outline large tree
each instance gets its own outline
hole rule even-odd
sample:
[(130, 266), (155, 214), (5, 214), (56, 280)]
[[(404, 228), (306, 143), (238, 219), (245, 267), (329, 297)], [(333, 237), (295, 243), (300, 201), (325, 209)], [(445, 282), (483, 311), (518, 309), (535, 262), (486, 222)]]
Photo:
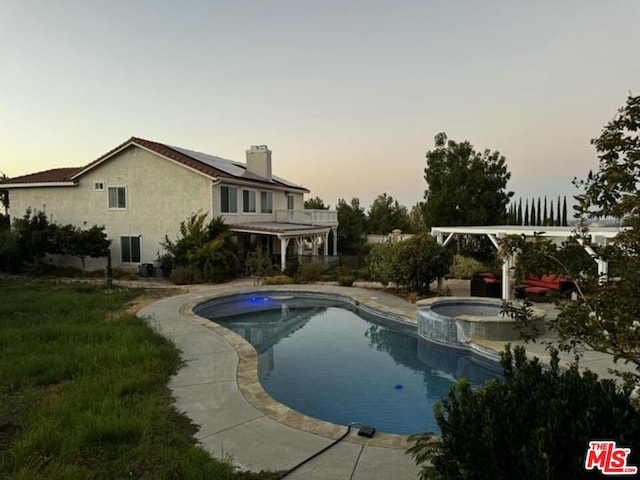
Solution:
[(410, 228), (409, 215), (406, 207), (402, 206), (393, 197), (383, 193), (375, 199), (370, 208), (368, 215), (368, 233), (381, 234), (386, 234), (395, 229), (399, 229), (406, 233)]
[[(629, 95), (625, 104), (603, 130), (599, 137), (592, 140), (599, 157), (599, 169), (595, 172), (589, 172), (587, 178), (578, 184), (584, 189), (584, 193), (576, 197), (578, 215), (582, 217), (613, 217), (625, 221), (630, 228), (617, 236), (615, 242), (598, 252), (610, 262), (616, 277), (601, 278), (586, 302), (573, 305), (565, 309), (557, 326), (564, 338), (574, 337), (583, 341), (596, 350), (610, 353), (636, 366), (636, 381), (640, 384), (640, 274), (640, 97)], [(563, 218), (567, 202), (563, 206)]]
[(343, 199), (339, 199), (337, 207), (338, 224), (338, 250), (342, 253), (353, 254), (361, 252), (366, 241), (367, 221), (364, 209), (360, 205), (359, 198), (352, 198), (349, 204)]
[(488, 149), (482, 152), (476, 152), (473, 146), (467, 141), (459, 143), (448, 139), (446, 133), (439, 133), (435, 138), (435, 148), (426, 153), (427, 165), (424, 171), (424, 177), (427, 183), (425, 194), (425, 220), (432, 226), (481, 225), (501, 224), (505, 221), (506, 207), (513, 192), (505, 190), (511, 173), (507, 169), (505, 157), (496, 151), (492, 152)]
[(322, 199), (317, 196), (312, 198), (311, 198), (304, 201), (304, 209), (314, 209), (318, 210), (325, 209), (329, 209), (329, 205), (325, 205)]

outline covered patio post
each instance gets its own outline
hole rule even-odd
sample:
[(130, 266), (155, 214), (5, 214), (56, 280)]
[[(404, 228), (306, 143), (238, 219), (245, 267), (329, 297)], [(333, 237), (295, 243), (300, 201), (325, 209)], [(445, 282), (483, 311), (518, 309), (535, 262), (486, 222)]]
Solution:
[(280, 237), (281, 263), (281, 271), (284, 271), (286, 267), (286, 255), (287, 249), (290, 239), (291, 238), (285, 237)]

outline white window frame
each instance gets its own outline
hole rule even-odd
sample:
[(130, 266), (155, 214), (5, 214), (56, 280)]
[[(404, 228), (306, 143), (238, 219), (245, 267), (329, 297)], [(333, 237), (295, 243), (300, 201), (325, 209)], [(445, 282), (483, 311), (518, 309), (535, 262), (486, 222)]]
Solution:
[[(260, 214), (273, 214), (273, 191), (260, 191)], [(267, 210), (268, 202), (264, 200), (270, 197), (270, 210)]]
[[(128, 206), (128, 189), (126, 185), (115, 185), (107, 187), (107, 194), (108, 210), (127, 210)], [(116, 206), (111, 206), (111, 190), (118, 190), (120, 189), (124, 189), (124, 207)], [(118, 194), (117, 200), (119, 200), (119, 196)]]
[[(257, 191), (250, 189), (242, 189), (242, 213), (257, 213)], [(245, 193), (249, 194), (248, 195), (249, 203), (248, 206), (245, 202)], [(251, 202), (251, 194), (253, 194), (253, 202)], [(250, 204), (253, 203), (253, 205)], [(253, 209), (250, 208), (253, 207)]]
[(94, 181), (93, 183), (93, 187), (94, 191), (99, 192), (101, 192), (105, 190), (105, 182), (103, 181)]
[(287, 200), (287, 209), (288, 211), (292, 211), (295, 210), (295, 195), (293, 194), (286, 194)]
[[(142, 259), (142, 235), (120, 235), (120, 259), (122, 264), (140, 264)], [(137, 239), (138, 243), (138, 260), (134, 262), (133, 253), (134, 249), (131, 243), (131, 239)], [(125, 261), (124, 255), (125, 251), (123, 247), (123, 242), (125, 239), (129, 239), (129, 259)]]
[[(220, 212), (223, 214), (238, 214), (238, 202), (237, 195), (238, 188), (234, 186), (230, 185), (220, 185)], [(226, 188), (228, 191), (227, 201), (228, 207), (231, 207), (231, 203), (229, 200), (235, 196), (234, 206), (235, 210), (228, 208), (228, 212), (224, 210), (223, 193)], [(233, 195), (230, 193), (233, 192)]]

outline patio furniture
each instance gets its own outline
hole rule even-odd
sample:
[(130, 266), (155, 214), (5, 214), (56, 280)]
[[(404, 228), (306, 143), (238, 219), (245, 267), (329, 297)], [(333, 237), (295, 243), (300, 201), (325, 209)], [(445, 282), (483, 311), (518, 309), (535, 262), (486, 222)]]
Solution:
[(472, 276), (470, 287), (470, 296), (485, 297), (500, 298), (502, 293), (502, 284), (501, 279), (491, 272), (477, 272)]

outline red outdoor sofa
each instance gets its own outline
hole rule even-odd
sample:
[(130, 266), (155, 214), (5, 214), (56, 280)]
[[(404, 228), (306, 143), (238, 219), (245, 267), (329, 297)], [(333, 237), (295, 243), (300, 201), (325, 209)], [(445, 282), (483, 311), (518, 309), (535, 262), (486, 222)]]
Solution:
[(570, 277), (562, 275), (546, 274), (539, 277), (529, 277), (524, 279), (520, 284), (515, 287), (516, 298), (525, 298), (534, 295), (540, 296), (550, 293), (557, 293), (562, 297), (568, 298), (575, 289), (575, 284)]

